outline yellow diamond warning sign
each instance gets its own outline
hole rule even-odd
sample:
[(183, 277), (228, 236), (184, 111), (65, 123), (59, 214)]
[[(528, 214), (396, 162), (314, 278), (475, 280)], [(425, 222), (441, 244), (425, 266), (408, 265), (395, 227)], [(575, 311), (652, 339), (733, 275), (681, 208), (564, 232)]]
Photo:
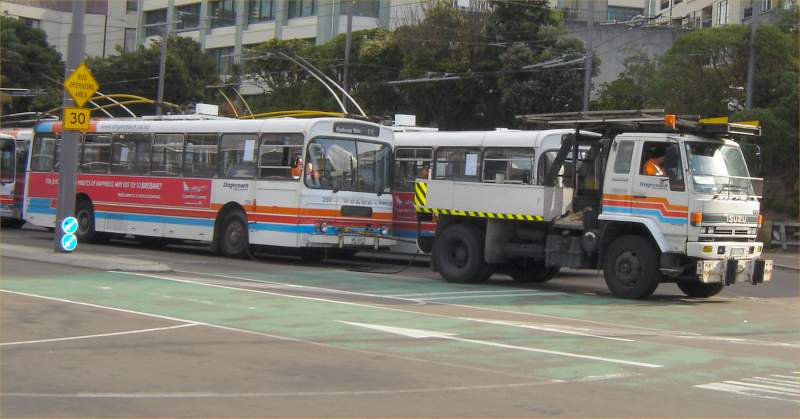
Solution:
[(70, 95), (77, 106), (83, 107), (99, 87), (97, 82), (86, 65), (81, 63), (64, 82), (64, 87)]

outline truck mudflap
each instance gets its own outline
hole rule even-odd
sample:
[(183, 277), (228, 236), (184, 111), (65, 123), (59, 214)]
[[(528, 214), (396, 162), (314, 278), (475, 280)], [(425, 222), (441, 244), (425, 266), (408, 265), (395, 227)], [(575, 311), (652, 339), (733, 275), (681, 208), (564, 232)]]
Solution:
[(698, 279), (704, 283), (717, 283), (721, 282), (726, 285), (730, 285), (736, 282), (749, 282), (754, 285), (771, 280), (773, 268), (773, 260), (754, 259), (744, 260), (726, 259), (728, 260), (702, 260), (698, 261), (696, 266)]

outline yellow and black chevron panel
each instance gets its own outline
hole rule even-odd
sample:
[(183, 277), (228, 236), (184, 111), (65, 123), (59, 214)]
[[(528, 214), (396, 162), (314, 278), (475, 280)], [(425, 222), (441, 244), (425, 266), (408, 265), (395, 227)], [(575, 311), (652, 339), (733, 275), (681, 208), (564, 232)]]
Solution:
[(427, 208), (415, 205), (416, 212), (431, 213), (438, 215), (443, 215), (458, 216), (471, 217), (495, 219), (515, 220), (526, 221), (545, 221), (543, 216), (521, 214), (486, 212), (459, 210), (432, 208)]
[(415, 192), (414, 203), (415, 207), (425, 206), (427, 205), (427, 201), (426, 197), (427, 193), (427, 185), (423, 182), (415, 182)]

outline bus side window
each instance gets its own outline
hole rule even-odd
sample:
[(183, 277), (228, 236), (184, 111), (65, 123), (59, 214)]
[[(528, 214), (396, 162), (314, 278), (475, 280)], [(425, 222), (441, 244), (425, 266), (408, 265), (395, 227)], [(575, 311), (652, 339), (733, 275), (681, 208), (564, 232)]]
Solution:
[(133, 174), (147, 174), (150, 168), (150, 158), (151, 140), (149, 134), (124, 134), (115, 134), (112, 140), (110, 173)]
[(152, 150), (153, 148), (151, 174), (155, 176), (178, 176), (180, 173), (181, 160), (184, 146), (183, 142), (184, 136), (181, 134), (158, 134), (154, 136)]
[(183, 176), (191, 177), (212, 178), (217, 172), (218, 137), (214, 134), (187, 134), (185, 142), (183, 168)]
[(111, 135), (105, 134), (87, 134), (84, 138), (80, 152), (80, 171), (83, 173), (90, 173), (103, 174), (108, 173), (111, 143)]
[(399, 192), (407, 192), (414, 191), (414, 186), (416, 179), (429, 179), (433, 150), (428, 148), (398, 148), (396, 151), (393, 190)]
[(531, 148), (486, 148), (484, 151), (484, 163), (483, 182), (496, 183), (515, 183), (530, 184), (532, 179), (532, 172), (534, 160), (534, 150)]
[(57, 159), (57, 155), (60, 142), (60, 137), (53, 134), (37, 136), (33, 141), (31, 161), (31, 170), (39, 172), (48, 172), (53, 171), (54, 163)]
[(301, 176), (303, 165), (302, 156), (303, 135), (298, 133), (282, 134), (276, 134), (271, 133), (262, 135), (261, 143), (259, 149), (258, 175), (260, 179), (277, 180), (299, 180)]
[(449, 179), (463, 181), (479, 181), (480, 165), (480, 150), (476, 148), (467, 148), (446, 147), (437, 149), (436, 154), (435, 179)]
[(247, 179), (255, 177), (256, 161), (256, 152), (257, 134), (226, 134), (222, 136), (221, 143), (219, 165), (219, 177), (224, 178), (235, 178)]

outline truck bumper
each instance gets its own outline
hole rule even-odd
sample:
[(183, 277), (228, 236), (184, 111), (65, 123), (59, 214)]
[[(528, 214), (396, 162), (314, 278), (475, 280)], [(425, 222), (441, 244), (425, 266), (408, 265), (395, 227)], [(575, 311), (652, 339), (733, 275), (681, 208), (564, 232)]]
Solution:
[(726, 259), (728, 260), (701, 260), (697, 261), (696, 270), (698, 278), (702, 283), (717, 283), (721, 282), (726, 285), (730, 285), (736, 282), (749, 282), (754, 285), (765, 281), (770, 281), (773, 269), (773, 260), (754, 259), (744, 260)]
[(308, 242), (309, 246), (316, 247), (341, 248), (378, 248), (391, 247), (397, 245), (397, 241), (389, 238), (368, 236), (352, 235), (311, 234), (308, 238)]

